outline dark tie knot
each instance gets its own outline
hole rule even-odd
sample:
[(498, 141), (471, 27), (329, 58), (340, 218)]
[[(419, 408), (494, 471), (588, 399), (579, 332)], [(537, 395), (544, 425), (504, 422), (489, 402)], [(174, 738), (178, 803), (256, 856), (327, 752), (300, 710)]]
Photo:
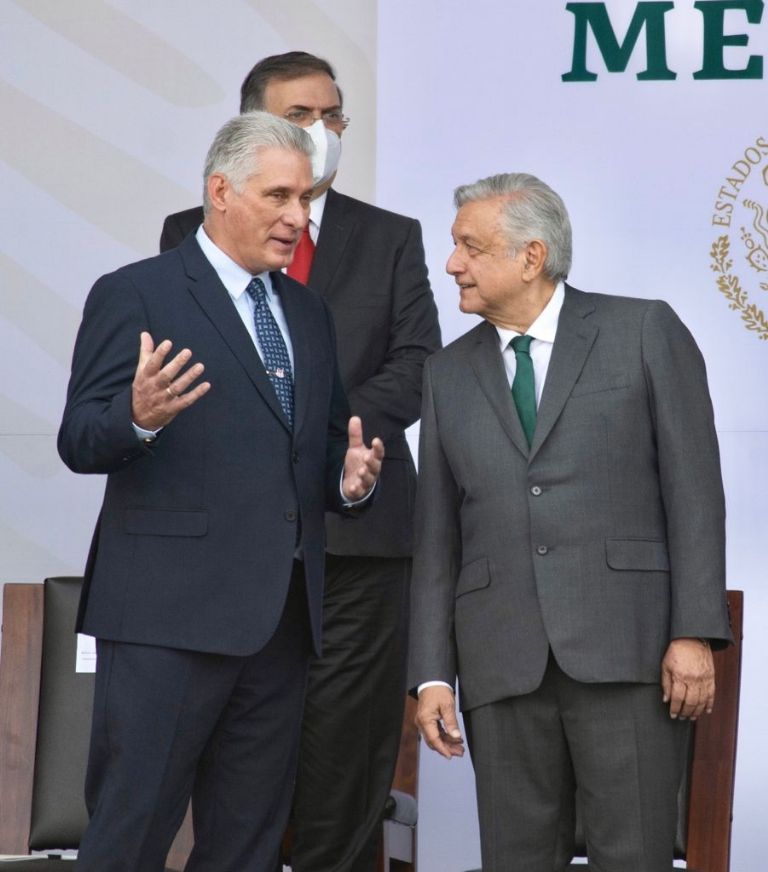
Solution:
[(516, 354), (521, 353), (526, 354), (530, 354), (530, 345), (533, 339), (533, 337), (529, 335), (521, 335), (513, 338), (510, 343)]
[(260, 304), (266, 301), (266, 289), (262, 280), (257, 277), (253, 277), (247, 287), (246, 291), (256, 304)]

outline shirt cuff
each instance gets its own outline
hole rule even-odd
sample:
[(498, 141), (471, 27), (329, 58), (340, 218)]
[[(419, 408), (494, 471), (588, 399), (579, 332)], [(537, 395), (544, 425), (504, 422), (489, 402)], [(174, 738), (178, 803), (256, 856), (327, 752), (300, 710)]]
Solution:
[(163, 428), (161, 427), (154, 431), (145, 429), (132, 422), (132, 425), (138, 439), (143, 442), (154, 441), (159, 433)]
[(361, 498), (355, 501), (349, 501), (344, 495), (342, 486), (343, 484), (343, 469), (340, 478), (339, 489), (344, 509), (345, 508), (353, 508), (362, 505), (367, 501), (368, 501), (374, 492), (378, 483), (378, 479), (366, 494)]
[(417, 695), (421, 693), (424, 689), (435, 686), (440, 686), (448, 688), (453, 693), (453, 687), (446, 682), (439, 680), (432, 681), (428, 681), (418, 685), (417, 691)]

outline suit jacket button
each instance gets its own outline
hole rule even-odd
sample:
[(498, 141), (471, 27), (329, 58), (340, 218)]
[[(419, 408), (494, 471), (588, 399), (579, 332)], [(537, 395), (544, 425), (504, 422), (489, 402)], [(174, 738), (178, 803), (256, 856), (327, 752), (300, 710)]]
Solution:
[(535, 485), (530, 488), (531, 495), (537, 496), (541, 495), (543, 491), (541, 487), (537, 485)]
[(537, 553), (541, 556), (543, 556), (547, 554), (549, 550), (547, 546), (545, 545), (539, 545), (536, 549)]
[(296, 521), (297, 515), (296, 511), (292, 510), (288, 510), (284, 513), (284, 517), (286, 520), (291, 522)]

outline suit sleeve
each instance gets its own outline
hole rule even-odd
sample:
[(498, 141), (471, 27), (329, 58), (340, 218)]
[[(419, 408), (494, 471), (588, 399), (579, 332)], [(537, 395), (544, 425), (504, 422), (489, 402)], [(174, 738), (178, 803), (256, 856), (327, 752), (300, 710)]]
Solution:
[(346, 451), (348, 446), (348, 423), (350, 415), (349, 403), (341, 381), (337, 363), (335, 330), (332, 315), (323, 302), (332, 354), (331, 359), (334, 363), (332, 391), (329, 413), (326, 460), (326, 510), (352, 516), (364, 510), (367, 506), (348, 508), (344, 506), (340, 491), (340, 485)]
[(643, 357), (655, 428), (661, 490), (666, 516), (670, 563), (671, 605), (670, 638), (699, 637), (725, 642), (730, 640), (725, 592), (725, 510), (718, 444), (703, 358), (691, 334), (666, 303), (655, 301), (648, 307), (643, 324)]
[(418, 420), (420, 410), (422, 371), (425, 358), (442, 346), (436, 307), (429, 282), (419, 221), (412, 220), (404, 238), (391, 281), (392, 306), (390, 315), (388, 344), (386, 356), (375, 375), (350, 390), (349, 401), (354, 414), (360, 415), (366, 425), (366, 435), (384, 437), (394, 432), (400, 432)]
[(66, 404), (58, 436), (59, 455), (71, 470), (83, 473), (108, 473), (117, 471), (146, 454), (148, 450), (138, 439), (132, 425), (132, 383), (138, 361), (141, 330), (147, 330), (148, 320), (138, 294), (130, 281), (117, 273), (100, 278), (88, 296), (76, 341)]
[(441, 680), (454, 687), (457, 670), (454, 627), (455, 593), (461, 558), (458, 488), (441, 444), (430, 366), (428, 361), (425, 367), (419, 450), (419, 483), (416, 502), (415, 545), (411, 589), (411, 624), (408, 687), (413, 690), (426, 681)]

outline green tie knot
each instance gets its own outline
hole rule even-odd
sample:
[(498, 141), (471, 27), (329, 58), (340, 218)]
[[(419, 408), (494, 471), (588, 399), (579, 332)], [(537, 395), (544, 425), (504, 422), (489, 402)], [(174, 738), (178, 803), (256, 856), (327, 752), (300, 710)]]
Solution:
[(521, 353), (526, 354), (530, 354), (530, 345), (533, 339), (533, 337), (529, 335), (521, 335), (513, 338), (511, 342), (512, 347), (516, 354)]

